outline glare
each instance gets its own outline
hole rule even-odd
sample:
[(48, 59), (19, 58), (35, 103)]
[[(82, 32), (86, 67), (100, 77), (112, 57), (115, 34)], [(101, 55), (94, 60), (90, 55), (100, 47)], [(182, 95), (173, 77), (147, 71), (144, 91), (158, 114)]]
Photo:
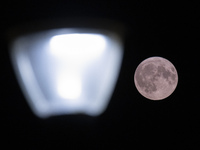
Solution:
[(97, 34), (79, 34), (75, 33), (77, 34), (66, 34), (53, 36), (50, 41), (50, 50), (51, 54), (59, 58), (60, 59), (64, 59), (72, 61), (78, 61), (82, 63), (82, 62), (87, 61), (93, 59), (95, 59), (103, 53), (105, 49), (106, 45), (106, 40), (104, 36)]
[(13, 64), (19, 83), (30, 106), (35, 114), (39, 117), (43, 118), (51, 116), (67, 114), (74, 114), (81, 113), (93, 116), (97, 116), (103, 113), (107, 107), (116, 83), (120, 69), (123, 55), (122, 45), (120, 37), (115, 33), (98, 30), (74, 29), (56, 29), (23, 36), (16, 39), (13, 43), (11, 52)]
[(79, 99), (81, 92), (82, 88), (81, 79), (82, 74), (81, 71), (87, 68), (90, 63), (94, 63), (93, 60), (98, 60), (104, 52), (106, 47), (106, 37), (100, 34), (79, 34), (75, 33), (73, 34), (65, 34), (53, 36), (50, 40), (49, 43), (50, 48), (49, 49), (49, 53), (53, 56), (57, 66), (58, 70), (58, 75), (56, 76), (57, 80), (56, 87), (57, 87), (58, 95), (62, 98), (69, 99), (69, 100), (73, 99), (74, 103), (78, 99)]
[(59, 74), (57, 78), (57, 91), (59, 95), (60, 96), (65, 99), (74, 100), (75, 102), (77, 98), (78, 100), (81, 94), (82, 90), (81, 80), (79, 76), (76, 75), (78, 74), (74, 74), (70, 72), (69, 73), (67, 72), (63, 72)]

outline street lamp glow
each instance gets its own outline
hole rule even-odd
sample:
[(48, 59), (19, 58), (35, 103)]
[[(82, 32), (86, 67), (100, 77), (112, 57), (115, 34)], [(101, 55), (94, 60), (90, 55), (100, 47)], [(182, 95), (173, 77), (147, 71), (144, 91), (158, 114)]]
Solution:
[(81, 34), (76, 33), (74, 34), (66, 34), (53, 36), (50, 41), (50, 50), (51, 54), (62, 59), (67, 59), (73, 61), (77, 61), (77, 60), (82, 63), (83, 62), (91, 59), (95, 59), (101, 55), (104, 51), (106, 46), (106, 41), (105, 36), (104, 36), (100, 34), (87, 34), (83, 33)]
[(50, 116), (68, 114), (74, 114), (81, 113), (93, 116), (96, 116), (102, 114), (106, 108), (108, 104), (116, 83), (120, 68), (123, 55), (122, 44), (120, 37), (115, 33), (107, 31), (102, 32), (101, 30), (77, 29), (69, 29), (55, 29), (19, 37), (13, 41), (11, 53), (13, 65), (17, 75), (19, 83), (30, 106), (35, 114), (39, 117), (44, 118)]

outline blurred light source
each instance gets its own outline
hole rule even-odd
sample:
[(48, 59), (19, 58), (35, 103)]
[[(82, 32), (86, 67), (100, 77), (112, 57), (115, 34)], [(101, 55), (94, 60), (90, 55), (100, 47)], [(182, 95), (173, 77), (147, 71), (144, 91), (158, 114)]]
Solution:
[(14, 67), (18, 77), (19, 82), (26, 97), (34, 113), (38, 116), (42, 118), (54, 115), (71, 114), (84, 113), (93, 116), (97, 116), (104, 112), (108, 104), (116, 83), (120, 68), (123, 54), (121, 40), (119, 36), (115, 33), (108, 31), (84, 29), (71, 29), (64, 28), (60, 29), (55, 29), (22, 36), (15, 39), (12, 45), (12, 49), (11, 53)]
[(97, 34), (65, 34), (63, 35), (57, 35), (51, 38), (50, 43), (50, 47), (52, 55), (59, 57), (61, 59), (67, 59), (71, 61), (76, 61), (78, 60), (79, 62), (83, 63), (88, 60), (93, 59), (95, 59), (103, 53), (105, 49), (106, 43), (106, 39), (103, 35)]

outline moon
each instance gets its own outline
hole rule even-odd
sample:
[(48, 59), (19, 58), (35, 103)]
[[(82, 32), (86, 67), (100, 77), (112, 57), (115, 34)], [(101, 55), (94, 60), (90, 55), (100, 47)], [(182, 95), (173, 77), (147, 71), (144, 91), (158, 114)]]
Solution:
[(134, 82), (137, 89), (140, 94), (147, 98), (151, 100), (161, 100), (166, 98), (172, 94), (176, 88), (178, 83), (178, 74), (175, 67), (174, 66), (170, 61), (164, 58), (160, 57), (150, 57), (141, 62), (136, 69), (134, 76)]

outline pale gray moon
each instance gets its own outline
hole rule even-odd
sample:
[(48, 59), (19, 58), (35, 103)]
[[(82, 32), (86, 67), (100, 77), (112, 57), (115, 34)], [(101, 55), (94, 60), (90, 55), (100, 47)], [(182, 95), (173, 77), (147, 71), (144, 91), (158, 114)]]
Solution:
[(141, 62), (136, 69), (134, 76), (134, 79), (135, 85), (140, 94), (147, 98), (151, 100), (161, 100), (166, 98), (172, 94), (176, 88), (178, 83), (178, 74), (176, 69), (174, 65), (168, 60), (164, 58), (160, 57), (150, 57)]

